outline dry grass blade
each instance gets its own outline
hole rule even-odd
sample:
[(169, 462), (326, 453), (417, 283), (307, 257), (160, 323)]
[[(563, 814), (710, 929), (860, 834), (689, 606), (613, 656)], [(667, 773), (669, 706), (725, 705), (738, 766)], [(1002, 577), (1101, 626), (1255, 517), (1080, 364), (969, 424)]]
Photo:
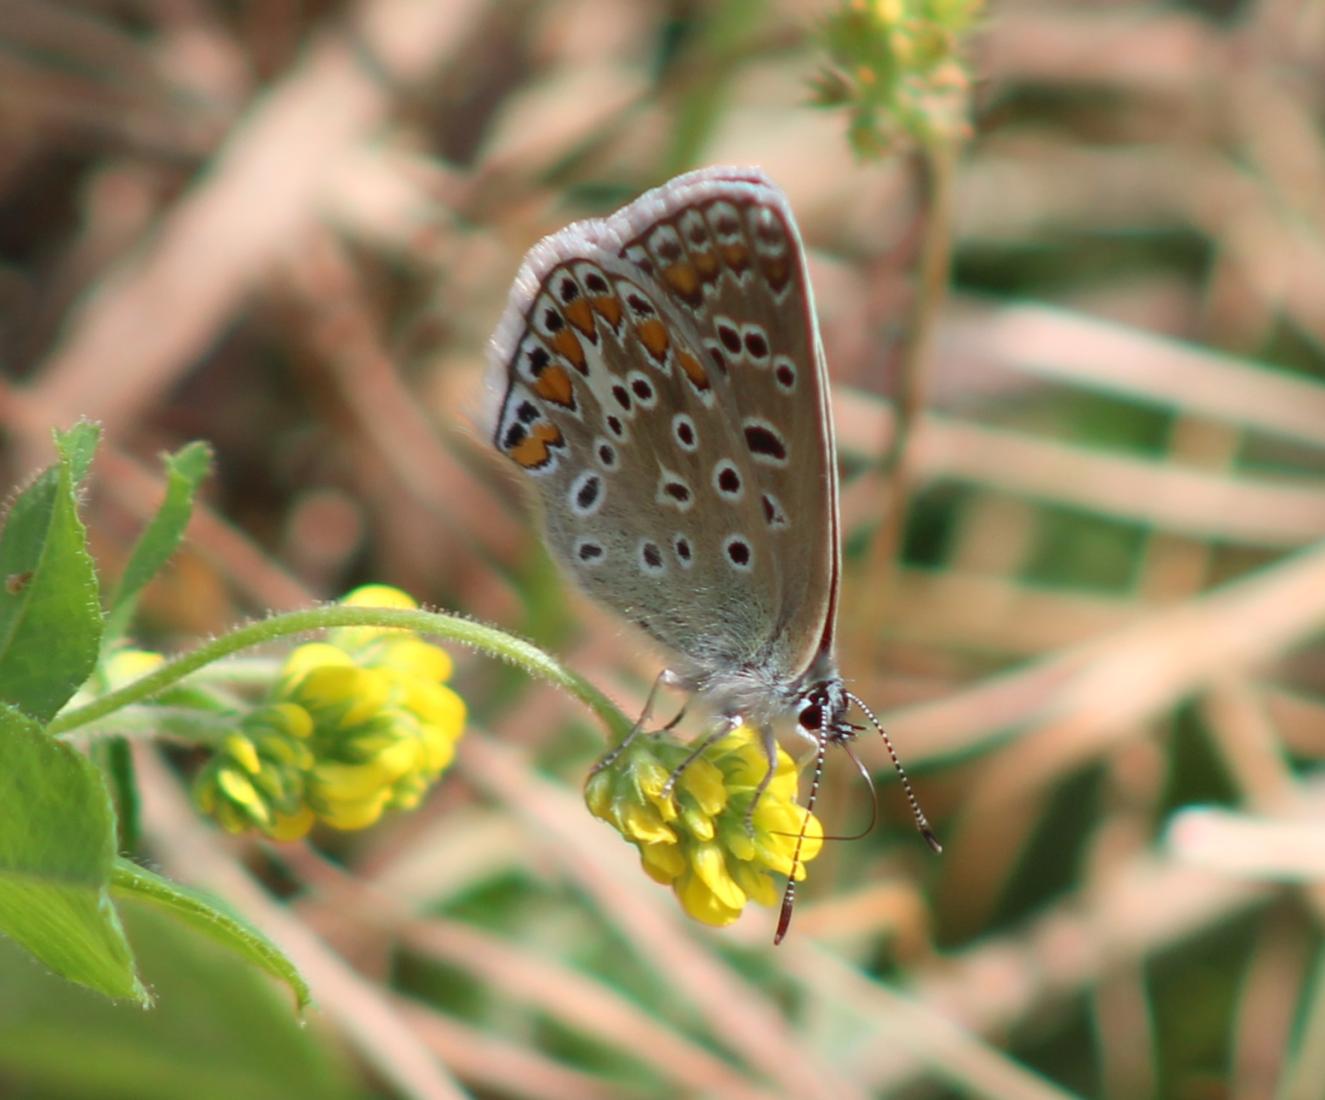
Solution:
[(933, 759), (968, 752), (1021, 725), (1030, 727), (1010, 753), (1003, 755), (987, 773), (987, 789), (1003, 792), (1042, 780), (1098, 753), (1115, 739), (1132, 735), (1143, 719), (1184, 698), (1204, 683), (1230, 669), (1255, 666), (1306, 638), (1325, 621), (1325, 547), (1315, 547), (1185, 605), (1154, 612), (1113, 634), (1078, 646), (1013, 673), (997, 676), (936, 702), (900, 710), (889, 716), (893, 735), (914, 745), (910, 755)]
[(573, 1070), (539, 1053), (524, 1042), (496, 1037), (487, 1029), (471, 1026), (403, 997), (395, 997), (395, 1008), (412, 1029), (443, 1063), (452, 1066), (457, 1074), (477, 1087), (531, 1100), (628, 1100), (650, 1096), (647, 1090)]
[(309, 47), (301, 63), (257, 105), (198, 185), (169, 211), (136, 257), (121, 264), (71, 320), (68, 333), (41, 369), (34, 399), (48, 423), (63, 423), (78, 411), (102, 419), (114, 430), (178, 377), (211, 341), (272, 262), (294, 246), (319, 217), (323, 196), (345, 161), (391, 109), (389, 92), (364, 65), (353, 36), (361, 35), (381, 65), (398, 80), (409, 82), (453, 46), (479, 4), (418, 5), (400, 0), (366, 0), (350, 12), (346, 27), (326, 30)]
[(579, 1028), (600, 1043), (619, 1047), (624, 1054), (647, 1065), (674, 1090), (698, 1093), (713, 1089), (734, 1100), (766, 1100), (774, 1094), (756, 1087), (731, 1067), (602, 984), (563, 965), (456, 922), (415, 919), (398, 928), (401, 945), (428, 958), (460, 968), (485, 985), (543, 1010), (563, 1026)]
[(1235, 358), (1066, 311), (1040, 305), (1017, 305), (976, 311), (955, 319), (941, 332), (942, 354), (975, 370), (1015, 370), (1073, 385), (1084, 386), (1262, 431), (1325, 448), (1325, 386)]
[[(947, 478), (1171, 531), (1193, 538), (1238, 541), (1260, 546), (1294, 548), (1319, 538), (1325, 530), (1325, 491), (1316, 482), (1299, 479), (1275, 479), (1186, 468), (1172, 462), (1111, 453), (931, 414), (918, 425), (914, 473), (926, 481)], [(885, 404), (839, 389), (836, 404), (842, 447), (869, 455), (878, 454), (877, 436), (888, 434), (892, 416)], [(1325, 430), (1319, 430), (1315, 440), (1325, 447)]]

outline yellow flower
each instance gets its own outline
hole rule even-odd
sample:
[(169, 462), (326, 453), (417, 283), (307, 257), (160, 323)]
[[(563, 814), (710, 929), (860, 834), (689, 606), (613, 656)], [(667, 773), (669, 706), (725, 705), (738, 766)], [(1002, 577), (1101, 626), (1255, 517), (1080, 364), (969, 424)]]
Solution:
[(675, 770), (691, 749), (667, 732), (637, 739), (612, 764), (592, 774), (585, 788), (585, 801), (593, 815), (609, 823), (638, 848), (644, 871), (657, 882), (670, 886), (688, 915), (710, 925), (727, 925), (739, 916), (748, 900), (772, 905), (779, 894), (770, 873), (790, 874), (798, 835), (806, 826), (796, 878), (805, 877), (805, 866), (822, 848), (823, 831), (819, 821), (797, 804), (797, 770), (791, 758), (779, 748), (775, 775), (750, 816), (749, 809), (768, 764), (756, 732), (743, 727), (710, 746), (673, 781)]
[[(228, 736), (199, 776), (195, 790), (199, 805), (232, 832), (256, 828), (277, 839), (302, 836), (318, 819), (339, 829), (359, 829), (374, 824), (386, 810), (415, 807), (451, 761), (466, 718), (464, 701), (442, 682), (450, 676), (453, 662), (445, 652), (406, 631), (372, 626), (331, 630), (326, 641), (299, 646), (286, 660), (268, 705), (245, 717), (241, 733)], [(350, 594), (344, 602), (377, 607), (415, 607), (414, 601), (403, 592), (383, 586), (368, 586)]]
[(130, 648), (117, 650), (107, 660), (105, 666), (105, 674), (107, 686), (112, 689), (121, 687), (148, 674), (164, 663), (165, 659), (161, 653)]

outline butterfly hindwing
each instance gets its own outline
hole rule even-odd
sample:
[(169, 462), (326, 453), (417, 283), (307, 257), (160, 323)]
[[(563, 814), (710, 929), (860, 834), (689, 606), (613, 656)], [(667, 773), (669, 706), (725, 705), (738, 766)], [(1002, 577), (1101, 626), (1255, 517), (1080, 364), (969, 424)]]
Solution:
[(493, 441), (527, 475), (540, 498), (549, 548), (585, 589), (678, 654), (699, 674), (762, 663), (774, 679), (795, 680), (830, 643), (837, 578), (836, 481), (824, 369), (800, 239), (784, 195), (754, 170), (714, 169), (683, 176), (637, 200), (607, 220), (576, 223), (536, 246), (526, 259), (492, 350), (502, 396)]

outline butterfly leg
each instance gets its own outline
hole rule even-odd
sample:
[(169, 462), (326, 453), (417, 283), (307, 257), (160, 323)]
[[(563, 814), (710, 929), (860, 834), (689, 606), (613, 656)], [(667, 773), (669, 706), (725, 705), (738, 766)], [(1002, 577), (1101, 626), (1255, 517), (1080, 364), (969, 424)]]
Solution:
[[(673, 670), (664, 668), (656, 677), (650, 689), (638, 718), (625, 738), (614, 748), (597, 761), (590, 772), (591, 776), (602, 770), (611, 766), (631, 744), (644, 728), (653, 710), (659, 688), (664, 685), (672, 687), (685, 686), (682, 678)], [(680, 713), (663, 729), (671, 729), (686, 711), (684, 706)]]
[(747, 834), (754, 835), (753, 817), (756, 807), (769, 786), (776, 771), (778, 746), (772, 725), (762, 725), (759, 730), (760, 738), (768, 763), (768, 768), (756, 788), (744, 818), (744, 823)]
[(662, 797), (666, 798), (670, 796), (680, 778), (688, 767), (698, 759), (707, 748), (741, 726), (742, 718), (738, 715), (723, 717), (715, 727), (698, 740), (694, 747), (672, 772), (662, 790)]

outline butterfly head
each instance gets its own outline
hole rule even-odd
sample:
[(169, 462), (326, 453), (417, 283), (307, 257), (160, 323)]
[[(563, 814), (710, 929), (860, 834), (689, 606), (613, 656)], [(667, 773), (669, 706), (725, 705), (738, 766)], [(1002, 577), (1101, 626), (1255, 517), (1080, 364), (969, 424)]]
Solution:
[(799, 730), (810, 739), (827, 744), (839, 744), (853, 740), (859, 728), (847, 721), (846, 716), (851, 700), (840, 677), (834, 676), (813, 681), (797, 695), (796, 713)]

